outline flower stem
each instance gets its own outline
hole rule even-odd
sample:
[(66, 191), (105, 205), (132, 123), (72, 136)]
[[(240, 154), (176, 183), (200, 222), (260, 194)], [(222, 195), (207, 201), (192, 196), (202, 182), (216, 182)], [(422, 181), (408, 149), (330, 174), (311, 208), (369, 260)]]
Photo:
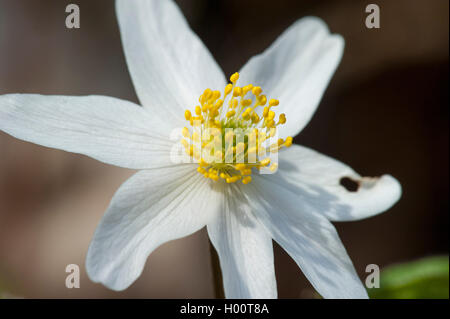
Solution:
[(213, 277), (214, 288), (215, 298), (219, 299), (223, 299), (225, 298), (224, 294), (222, 277), (219, 259), (216, 251), (214, 247), (210, 241), (209, 242), (210, 250), (211, 262)]

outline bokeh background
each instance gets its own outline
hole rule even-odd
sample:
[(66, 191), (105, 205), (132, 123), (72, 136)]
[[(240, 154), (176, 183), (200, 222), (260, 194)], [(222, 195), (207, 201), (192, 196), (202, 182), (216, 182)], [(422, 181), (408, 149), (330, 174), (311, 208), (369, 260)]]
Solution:
[[(204, 41), (228, 76), (238, 70), (251, 56), (264, 50), (286, 27), (305, 15), (316, 15), (325, 20), (332, 32), (342, 34), (347, 42), (344, 57), (312, 121), (294, 141), (344, 161), (363, 175), (374, 176), (389, 172), (403, 184), (403, 198), (387, 213), (363, 221), (335, 224), (361, 278), (366, 277), (366, 264), (377, 264), (382, 267), (427, 256), (448, 254), (448, 195), (449, 189), (448, 152), (449, 124), (448, 112), (449, 2), (445, 0), (373, 0), (381, 9), (381, 29), (367, 29), (364, 24), (367, 1), (231, 0), (177, 0), (192, 27)], [(86, 252), (96, 226), (115, 191), (134, 172), (102, 164), (83, 156), (66, 153), (22, 142), (0, 132), (0, 286), (4, 297), (49, 298), (125, 298), (214, 298), (208, 241), (205, 230), (183, 239), (164, 244), (150, 256), (143, 274), (127, 291), (113, 292), (87, 279), (84, 266)], [(102, 94), (138, 102), (124, 59), (113, 0), (98, 0), (0, 0), (0, 93), (30, 93), (76, 95)], [(312, 288), (297, 266), (281, 248), (275, 245), (275, 258), (279, 297), (284, 298), (306, 298), (314, 295)], [(65, 6), (71, 2), (79, 4), (81, 11), (81, 29), (65, 29)], [(81, 266), (81, 289), (65, 288), (65, 266), (73, 263)]]

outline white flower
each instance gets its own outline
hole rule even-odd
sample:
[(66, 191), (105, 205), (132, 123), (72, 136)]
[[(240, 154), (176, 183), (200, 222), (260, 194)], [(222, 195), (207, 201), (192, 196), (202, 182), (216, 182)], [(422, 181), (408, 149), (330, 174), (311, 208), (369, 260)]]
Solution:
[[(220, 170), (207, 178), (197, 172), (198, 164), (172, 164), (169, 154), (174, 142), (168, 138), (172, 129), (183, 127), (185, 110), (198, 104), (198, 98), (208, 87), (220, 89), (227, 83), (221, 70), (201, 41), (189, 28), (179, 9), (170, 0), (118, 0), (117, 13), (127, 61), (134, 85), (142, 106), (111, 97), (97, 96), (74, 97), (18, 94), (0, 96), (0, 129), (17, 138), (49, 147), (86, 155), (109, 164), (140, 170), (119, 188), (96, 231), (88, 252), (86, 266), (90, 278), (115, 290), (125, 289), (138, 278), (150, 253), (165, 242), (186, 236), (206, 226), (211, 240), (219, 254), (226, 296), (230, 298), (277, 298), (272, 239), (276, 240), (295, 261), (318, 292), (325, 298), (366, 298), (367, 294), (331, 222), (356, 220), (372, 216), (390, 208), (401, 196), (401, 186), (389, 174), (378, 178), (364, 178), (342, 163), (297, 144), (279, 151), (279, 171), (271, 175), (254, 174), (250, 184), (213, 181)], [(309, 17), (298, 21), (280, 36), (275, 43), (262, 54), (253, 58), (241, 69), (239, 82), (256, 84), (281, 101), (276, 110), (285, 113), (288, 122), (277, 130), (281, 137), (294, 136), (302, 130), (311, 118), (331, 77), (341, 58), (344, 42), (340, 35), (331, 35), (321, 19)], [(350, 192), (339, 183), (344, 176), (359, 183), (358, 191)]]

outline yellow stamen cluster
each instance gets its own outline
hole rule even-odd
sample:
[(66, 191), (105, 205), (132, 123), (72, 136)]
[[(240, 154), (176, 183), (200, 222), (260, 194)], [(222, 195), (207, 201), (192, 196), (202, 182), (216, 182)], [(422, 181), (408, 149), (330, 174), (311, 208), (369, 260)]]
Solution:
[(268, 146), (262, 146), (263, 143), (276, 135), (277, 126), (287, 123), (285, 114), (280, 114), (277, 121), (274, 109), (280, 102), (275, 99), (268, 99), (263, 93), (261, 87), (250, 84), (243, 87), (236, 86), (240, 74), (234, 73), (230, 78), (231, 83), (226, 85), (223, 93), (207, 88), (199, 98), (199, 105), (195, 106), (193, 115), (189, 110), (185, 110), (185, 118), (191, 126), (191, 130), (186, 127), (182, 129), (183, 138), (181, 142), (187, 154), (199, 162), (198, 172), (215, 181), (222, 179), (229, 183), (233, 183), (240, 180), (245, 184), (251, 183), (252, 168), (259, 169), (267, 167), (274, 172), (277, 168), (277, 163), (271, 163), (270, 157), (265, 157), (267, 153), (276, 153), (281, 147), (290, 147), (292, 143), (292, 137), (288, 137), (284, 140), (280, 138), (274, 143)]

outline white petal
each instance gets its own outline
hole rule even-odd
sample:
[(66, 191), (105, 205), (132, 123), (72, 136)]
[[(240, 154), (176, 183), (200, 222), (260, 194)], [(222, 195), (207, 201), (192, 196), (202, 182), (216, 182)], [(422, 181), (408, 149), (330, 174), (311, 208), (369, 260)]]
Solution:
[(167, 129), (160, 124), (163, 122), (136, 104), (114, 98), (102, 96), (85, 96), (81, 97), (59, 96), (48, 96), (29, 94), (13, 94), (0, 96), (0, 130), (5, 132), (19, 139), (49, 147), (86, 155), (106, 163), (128, 168), (136, 169), (157, 167), (170, 165), (170, 150), (173, 144), (169, 139), (169, 134)]
[(289, 190), (271, 182), (266, 175), (254, 176), (254, 180), (243, 189), (246, 193), (257, 217), (271, 233), (272, 237), (276, 240), (296, 262), (316, 290), (325, 298), (367, 298), (367, 293), (356, 273), (352, 263), (333, 225), (322, 215), (307, 211), (301, 211), (301, 202), (296, 195)]
[(272, 240), (269, 234), (253, 215), (246, 199), (242, 196), (241, 191), (235, 184), (224, 188), (225, 196), (222, 203), (221, 212), (213, 222), (209, 223), (207, 228), (210, 239), (219, 255), (225, 293), (226, 298), (277, 298), (277, 291), (274, 264)]
[(143, 106), (151, 106), (153, 111), (159, 114), (178, 127), (184, 125), (184, 110), (198, 104), (198, 98), (206, 88), (221, 90), (225, 84), (225, 79), (221, 70), (208, 50), (197, 36), (189, 27), (182, 13), (172, 0), (161, 1), (157, 0), (118, 0), (117, 5), (117, 12), (122, 39), (128, 66), (138, 96)]
[(175, 166), (168, 168), (140, 171), (123, 184), (112, 199), (110, 206), (100, 222), (88, 251), (86, 266), (89, 277), (96, 282), (100, 282), (113, 290), (124, 290), (135, 281), (141, 273), (147, 258), (152, 251), (165, 242), (189, 235), (203, 227), (209, 222), (218, 211), (219, 202), (218, 193), (213, 192), (208, 181), (201, 175), (196, 172), (193, 164)]
[[(401, 195), (401, 186), (395, 178), (389, 175), (384, 175), (378, 178), (362, 177), (345, 164), (307, 148), (297, 145), (292, 145), (291, 147), (280, 152), (279, 171), (272, 177), (279, 183), (296, 193), (301, 204), (301, 209), (324, 215), (332, 221), (348, 221), (366, 218), (383, 212), (387, 210), (398, 201)], [(350, 191), (340, 183), (342, 178), (349, 178), (359, 184), (359, 189)]]
[(325, 23), (320, 19), (313, 17), (307, 17), (296, 22), (289, 28), (263, 53), (250, 59), (240, 72), (240, 85), (250, 83), (261, 86), (269, 97), (279, 99), (280, 105), (276, 107), (277, 114), (285, 112), (287, 120), (286, 124), (279, 127), (280, 136), (295, 136), (306, 126), (316, 109), (327, 86), (342, 56), (344, 44), (343, 38), (339, 35), (331, 35)]

